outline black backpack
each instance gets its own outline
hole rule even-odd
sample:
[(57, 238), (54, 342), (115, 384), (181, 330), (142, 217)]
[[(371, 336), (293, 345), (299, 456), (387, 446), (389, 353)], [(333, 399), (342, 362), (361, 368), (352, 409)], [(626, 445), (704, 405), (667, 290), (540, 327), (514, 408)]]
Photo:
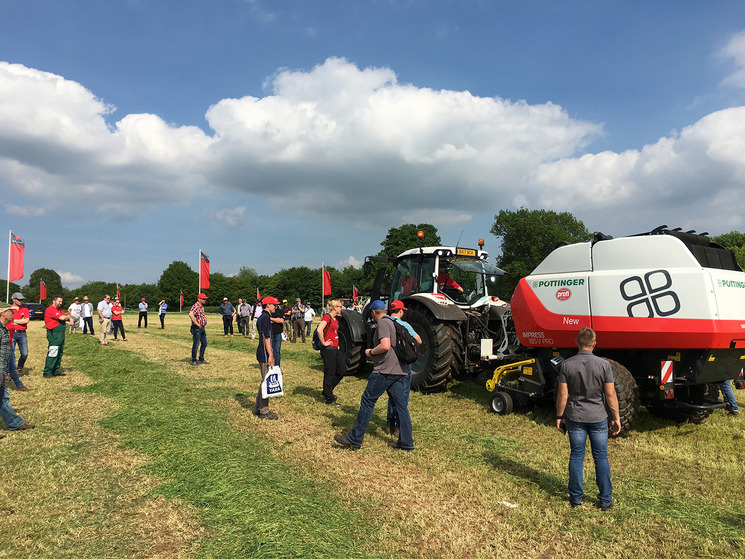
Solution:
[(312, 341), (312, 348), (315, 350), (320, 351), (324, 347), (318, 335), (318, 331), (314, 329), (314, 331)]
[[(319, 351), (325, 347), (321, 341), (320, 337), (319, 337), (317, 329), (314, 330), (312, 341), (312, 349)], [(326, 327), (327, 329), (330, 325), (330, 321), (331, 319), (330, 315), (324, 314), (322, 318), (322, 322), (327, 316), (329, 316), (329, 320)], [(325, 335), (325, 330), (324, 333)]]
[(407, 365), (415, 362), (419, 358), (418, 349), (418, 344), (416, 340), (402, 324), (397, 320), (390, 319), (393, 321), (396, 333), (396, 342), (394, 350), (399, 360)]

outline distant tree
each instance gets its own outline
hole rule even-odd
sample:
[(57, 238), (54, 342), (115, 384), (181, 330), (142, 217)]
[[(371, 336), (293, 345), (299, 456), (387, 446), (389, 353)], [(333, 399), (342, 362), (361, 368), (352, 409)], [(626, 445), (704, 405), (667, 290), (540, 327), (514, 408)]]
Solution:
[(738, 263), (741, 268), (745, 269), (745, 233), (741, 233), (738, 231), (731, 231), (731, 232), (712, 237), (711, 240), (734, 252)]
[(352, 266), (347, 266), (342, 270), (331, 276), (332, 294), (335, 298), (351, 298), (352, 294), (353, 286), (357, 286), (360, 296), (364, 294), (362, 290), (365, 280), (363, 270)]
[(38, 302), (40, 293), (40, 284), (42, 280), (45, 282), (47, 296), (46, 303), (51, 303), (51, 298), (57, 295), (60, 295), (66, 298), (67, 294), (67, 290), (63, 288), (59, 274), (52, 269), (40, 268), (31, 273), (28, 284), (24, 289), (24, 294), (26, 302)]
[(565, 212), (558, 213), (551, 210), (531, 210), (521, 208), (516, 211), (502, 210), (497, 214), (490, 232), (502, 240), (501, 247), (502, 254), (497, 258), (497, 265), (509, 274), (498, 278), (496, 288), (499, 295), (504, 298), (510, 297), (520, 279), (530, 273), (555, 247), (560, 242), (576, 242), (589, 240), (590, 234), (582, 222), (576, 219), (571, 213)]
[(253, 303), (256, 295), (256, 288), (258, 284), (259, 278), (258, 274), (253, 268), (241, 267), (239, 271), (233, 279), (233, 289), (235, 296), (247, 299), (249, 302)]
[(206, 292), (210, 306), (219, 306), (222, 302), (224, 297), (227, 297), (234, 305), (237, 301), (237, 296), (233, 292), (233, 282), (234, 278), (226, 276), (220, 272), (210, 272), (210, 288)]
[[(8, 298), (7, 302), (11, 302), (10, 299), (14, 292), (20, 292), (21, 290), (20, 286), (14, 282), (10, 282), (9, 290), (7, 288)], [(3, 298), (6, 291), (7, 285), (7, 280), (3, 278), (0, 282), (0, 287), (3, 291)]]
[[(274, 275), (273, 288), (274, 292), (262, 292), (263, 295), (273, 295), (281, 300), (286, 299), (292, 304), (298, 296), (303, 301), (310, 299), (314, 301), (320, 300), (321, 294), (321, 272), (320, 268), (313, 269), (303, 266), (280, 270)], [(328, 271), (333, 269), (327, 266)]]
[(120, 294), (123, 305), (127, 308), (138, 308), (141, 299), (145, 298), (149, 306), (149, 310), (153, 310), (157, 305), (160, 300), (159, 296), (159, 292), (157, 284), (151, 284), (146, 283), (142, 284), (128, 284), (120, 285)]
[(381, 243), (382, 249), (377, 255), (384, 256), (395, 257), (407, 250), (420, 246), (420, 241), (417, 237), (417, 233), (420, 229), (425, 234), (421, 242), (421, 246), (438, 246), (442, 243), (436, 227), (430, 224), (423, 223), (418, 225), (410, 224), (405, 224), (399, 227), (389, 229), (385, 239)]
[(85, 284), (73, 292), (82, 299), (85, 295), (89, 298), (89, 302), (92, 303), (95, 309), (97, 305), (103, 298), (106, 293), (115, 297), (116, 291), (116, 284), (102, 281), (93, 281)]
[(184, 292), (184, 306), (188, 308), (193, 304), (196, 299), (198, 292), (198, 273), (192, 270), (189, 265), (181, 261), (174, 261), (165, 269), (157, 283), (157, 302), (164, 298), (169, 306), (169, 310), (178, 310), (180, 299), (180, 291)]

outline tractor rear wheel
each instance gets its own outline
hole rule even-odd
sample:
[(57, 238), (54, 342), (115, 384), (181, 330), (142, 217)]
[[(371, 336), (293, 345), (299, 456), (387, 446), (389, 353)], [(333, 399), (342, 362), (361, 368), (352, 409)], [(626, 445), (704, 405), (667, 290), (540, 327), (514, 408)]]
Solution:
[(638, 386), (634, 378), (627, 368), (615, 361), (608, 359), (614, 379), (615, 387), (618, 400), (621, 426), (621, 430), (620, 434), (629, 430), (635, 418), (640, 406), (640, 399)]
[(338, 319), (339, 323), (338, 331), (339, 349), (345, 356), (346, 372), (347, 375), (352, 375), (359, 372), (362, 359), (362, 344), (353, 342), (350, 325), (341, 315)]
[(412, 365), (411, 389), (423, 392), (434, 392), (444, 390), (453, 373), (453, 369), (456, 364), (455, 353), (459, 346), (452, 333), (457, 330), (449, 328), (448, 323), (437, 319), (425, 309), (419, 306), (411, 305), (404, 318), (413, 328), (422, 339), (422, 343), (419, 347), (419, 358)]

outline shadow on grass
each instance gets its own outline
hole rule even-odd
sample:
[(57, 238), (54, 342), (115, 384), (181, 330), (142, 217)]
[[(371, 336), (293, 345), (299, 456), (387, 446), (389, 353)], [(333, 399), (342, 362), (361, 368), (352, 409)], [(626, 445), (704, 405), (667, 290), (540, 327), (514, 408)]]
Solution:
[(505, 456), (502, 453), (502, 449), (492, 448), (485, 451), (483, 454), (485, 460), (496, 469), (506, 472), (515, 477), (520, 478), (538, 486), (544, 492), (558, 498), (567, 498), (567, 491), (564, 479), (553, 476)]

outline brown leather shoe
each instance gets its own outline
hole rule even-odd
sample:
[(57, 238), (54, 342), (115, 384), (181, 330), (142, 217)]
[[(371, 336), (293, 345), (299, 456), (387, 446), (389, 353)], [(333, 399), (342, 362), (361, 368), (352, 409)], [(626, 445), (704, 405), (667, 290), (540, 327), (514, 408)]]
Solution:
[(19, 387), (15, 387), (15, 390), (20, 391), (26, 392), (32, 390), (30, 389), (25, 386), (21, 386)]
[(34, 429), (36, 425), (25, 423), (22, 426), (17, 429), (18, 430), (22, 431), (23, 430), (27, 430)]

